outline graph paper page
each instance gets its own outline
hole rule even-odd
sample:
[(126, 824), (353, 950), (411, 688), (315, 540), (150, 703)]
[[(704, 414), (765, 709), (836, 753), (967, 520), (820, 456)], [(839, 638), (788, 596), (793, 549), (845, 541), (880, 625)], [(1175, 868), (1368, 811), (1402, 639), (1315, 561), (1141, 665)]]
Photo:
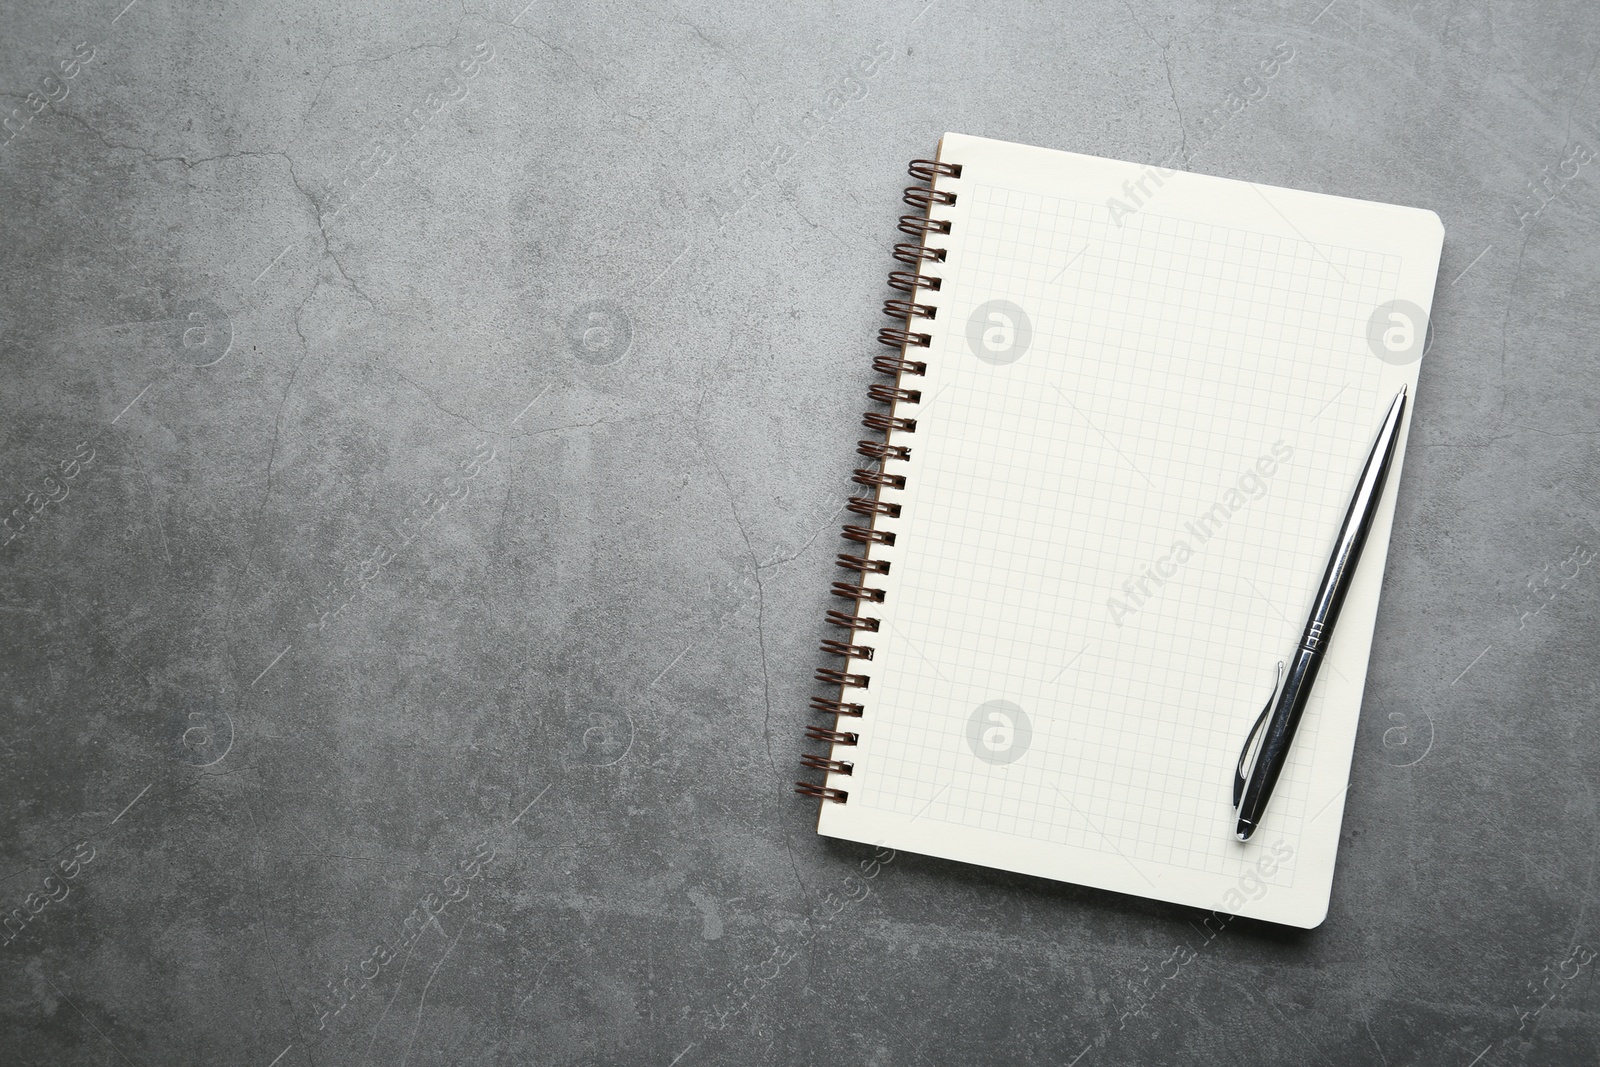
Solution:
[(1309, 928), (1325, 916), (1405, 440), (1292, 752), (1263, 824), (1248, 844), (1235, 841), (1230, 785), (1242, 743), (1300, 632), (1370, 442), (1399, 387), (1415, 387), (1443, 233), (1432, 213), (947, 134), (939, 157), (964, 169), (936, 186), (958, 198), (932, 212), (951, 226), (924, 243), (946, 249), (940, 289), (917, 298), (934, 306), (923, 375), (901, 378), (921, 399), (895, 408), (917, 428), (891, 435), (911, 456), (884, 466), (908, 482), (880, 496), (903, 510), (877, 525), (896, 534), (895, 546), (871, 546), (891, 570), (867, 581), (887, 591), (883, 604), (862, 605), (882, 625), (856, 637), (875, 654), (845, 668), (871, 680), (845, 697), (864, 706), (862, 718), (842, 720), (860, 741), (833, 750), (854, 772), (828, 778), (849, 800), (823, 804), (818, 830), (826, 834)]

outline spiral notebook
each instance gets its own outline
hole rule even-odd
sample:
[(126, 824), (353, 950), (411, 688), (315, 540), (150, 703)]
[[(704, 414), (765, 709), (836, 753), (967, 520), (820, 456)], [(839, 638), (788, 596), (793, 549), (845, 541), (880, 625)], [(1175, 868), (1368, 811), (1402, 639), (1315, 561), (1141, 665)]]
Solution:
[(825, 776), (798, 789), (821, 799), (819, 833), (1306, 928), (1326, 917), (1343, 808), (1404, 450), (1404, 440), (1291, 757), (1262, 827), (1247, 844), (1235, 840), (1230, 788), (1241, 746), (1301, 628), (1359, 471), (1387, 406), (1403, 383), (1415, 392), (1444, 231), (1434, 213), (946, 133), (936, 159), (916, 161), (896, 259), (879, 371), (857, 481), (831, 637), (810, 738), (827, 746), (802, 758)]

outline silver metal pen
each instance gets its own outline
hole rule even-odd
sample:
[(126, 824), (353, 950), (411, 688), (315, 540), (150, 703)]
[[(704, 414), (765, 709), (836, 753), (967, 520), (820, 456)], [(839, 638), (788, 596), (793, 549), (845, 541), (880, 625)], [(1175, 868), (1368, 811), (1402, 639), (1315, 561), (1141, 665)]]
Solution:
[(1283, 660), (1278, 662), (1275, 688), (1247, 736), (1237, 764), (1233, 789), (1233, 806), (1238, 817), (1236, 836), (1241, 841), (1248, 840), (1260, 823), (1269, 800), (1286, 763), (1292, 741), (1302, 717), (1335, 624), (1370, 529), (1398, 441), (1407, 400), (1407, 388), (1402, 386), (1383, 422), (1358, 481), (1301, 638), (1286, 673)]

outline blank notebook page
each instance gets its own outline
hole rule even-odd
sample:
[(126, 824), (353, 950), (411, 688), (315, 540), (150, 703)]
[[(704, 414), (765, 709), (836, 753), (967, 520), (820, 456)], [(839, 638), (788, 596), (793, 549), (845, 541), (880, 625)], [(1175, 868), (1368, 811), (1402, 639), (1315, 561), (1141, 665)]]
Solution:
[(1384, 414), (1402, 383), (1415, 389), (1422, 339), (1408, 336), (1432, 298), (1443, 228), (1432, 213), (947, 134), (939, 154), (963, 173), (936, 181), (957, 200), (931, 212), (951, 225), (924, 244), (945, 249), (940, 290), (916, 297), (938, 313), (912, 327), (932, 334), (925, 376), (901, 378), (921, 399), (894, 408), (917, 428), (890, 434), (911, 456), (884, 465), (907, 486), (879, 494), (902, 514), (877, 520), (897, 541), (871, 549), (891, 570), (867, 579), (887, 596), (864, 607), (882, 626), (855, 639), (875, 652), (845, 667), (872, 680), (847, 695), (865, 714), (843, 722), (860, 740), (832, 754), (855, 769), (828, 779), (849, 801), (823, 804), (818, 830), (825, 834), (1306, 927), (1325, 917), (1356, 728), (1403, 456), (1403, 440), (1329, 652), (1265, 822), (1249, 843), (1235, 841), (1230, 788), (1240, 748), (1304, 622), (1357, 477)]

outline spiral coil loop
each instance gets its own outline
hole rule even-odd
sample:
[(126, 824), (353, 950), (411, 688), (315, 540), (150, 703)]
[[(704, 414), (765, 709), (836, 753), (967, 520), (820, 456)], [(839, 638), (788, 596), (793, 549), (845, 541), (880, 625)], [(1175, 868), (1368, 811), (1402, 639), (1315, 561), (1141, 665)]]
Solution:
[(833, 582), (831, 588), (832, 594), (841, 598), (862, 602), (883, 603), (887, 594), (884, 590), (861, 585), (854, 585), (844, 582)]
[(857, 733), (829, 729), (816, 726), (808, 726), (805, 733), (809, 739), (818, 740), (840, 745), (853, 746), (857, 744), (858, 738)]
[[(897, 353), (873, 358), (873, 369), (894, 379), (892, 384), (876, 383), (869, 387), (870, 399), (889, 405), (889, 412), (869, 411), (862, 416), (864, 425), (883, 434), (882, 439), (860, 441), (857, 453), (879, 462), (877, 467), (856, 468), (852, 481), (871, 490), (871, 495), (850, 497), (845, 507), (868, 522), (842, 526), (842, 537), (865, 548), (837, 555), (835, 564), (857, 574), (853, 581), (833, 581), (831, 594), (853, 602), (851, 611), (827, 610), (827, 622), (848, 632), (848, 640), (824, 639), (820, 651), (844, 659), (844, 669), (817, 668), (814, 678), (839, 690), (836, 697), (811, 697), (812, 710), (838, 717), (863, 718), (865, 705), (844, 699), (846, 689), (868, 689), (871, 675), (850, 671), (851, 661), (871, 662), (876, 648), (856, 643), (858, 634), (879, 632), (882, 619), (860, 614), (862, 605), (885, 602), (888, 591), (866, 584), (871, 576), (889, 574), (892, 562), (870, 556), (872, 545), (895, 546), (896, 532), (880, 528), (880, 520), (900, 518), (903, 505), (879, 498), (883, 490), (905, 490), (908, 476), (885, 470), (887, 461), (909, 461), (912, 448), (891, 441), (891, 435), (916, 433), (917, 419), (896, 413), (900, 404), (921, 404), (922, 390), (908, 387), (904, 379), (927, 375), (928, 363), (907, 358), (909, 348), (932, 348), (933, 334), (910, 329), (913, 320), (935, 320), (939, 307), (917, 299), (921, 292), (939, 292), (943, 279), (921, 273), (925, 264), (945, 262), (949, 250), (928, 246), (929, 236), (950, 234), (952, 222), (932, 217), (932, 209), (957, 204), (958, 193), (935, 187), (937, 179), (958, 179), (963, 171), (961, 165), (922, 158), (911, 162), (908, 173), (926, 185), (907, 187), (902, 199), (923, 214), (901, 216), (897, 228), (918, 242), (895, 244), (893, 257), (914, 270), (890, 272), (888, 285), (911, 298), (886, 300), (883, 312), (898, 324), (880, 329), (877, 340)], [(859, 744), (859, 733), (839, 729), (836, 721), (834, 727), (808, 726), (807, 739), (847, 748)], [(834, 775), (853, 775), (853, 762), (808, 753), (801, 756), (802, 766)], [(807, 797), (843, 804), (848, 801), (849, 791), (829, 785), (798, 781), (795, 791)]]
[(936, 175), (959, 178), (962, 172), (962, 167), (958, 164), (929, 160), (919, 159), (913, 161), (908, 168), (909, 173), (914, 177), (925, 182), (932, 182)]
[(806, 754), (801, 756), (801, 763), (808, 767), (842, 775), (852, 775), (854, 763)]
[(845, 525), (842, 529), (842, 537), (865, 544), (877, 543), (892, 547), (895, 543), (895, 536), (892, 532), (877, 530), (851, 525)]
[[(857, 450), (859, 454), (873, 458), (882, 459), (889, 458), (905, 460), (910, 458), (911, 450), (907, 446), (888, 445), (882, 442), (874, 441), (859, 441)], [(915, 365), (925, 367), (924, 363)], [(891, 370), (884, 373), (893, 373)]]
[[(954, 205), (957, 201), (956, 194), (946, 191), (941, 191), (919, 187), (909, 187), (904, 191), (903, 200), (908, 205), (926, 210), (932, 205)], [(948, 227), (941, 232), (949, 233)]]
[(882, 514), (890, 518), (898, 518), (901, 513), (901, 505), (883, 502), (876, 499), (853, 497), (847, 503), (847, 509), (854, 513), (869, 516)]
[(841, 553), (836, 556), (836, 565), (845, 568), (859, 571), (864, 574), (869, 573), (886, 574), (890, 572), (891, 562), (884, 560), (876, 560), (848, 553)]
[(895, 489), (904, 489), (906, 484), (905, 476), (885, 474), (881, 472), (863, 468), (856, 468), (853, 474), (852, 480), (860, 484), (878, 487), (887, 487)]
[(926, 262), (941, 262), (946, 258), (946, 249), (928, 248), (918, 245), (901, 243), (894, 246), (893, 255), (895, 259), (913, 266)]
[(900, 349), (907, 346), (926, 347), (931, 346), (932, 334), (910, 332), (900, 328), (886, 327), (880, 329), (878, 335), (879, 342), (888, 346)]
[(925, 375), (927, 367), (925, 362), (908, 360), (880, 355), (873, 360), (873, 368), (883, 374), (908, 374), (918, 376)]
[(830, 668), (817, 668), (814, 673), (815, 679), (828, 684), (849, 688), (867, 689), (870, 683), (870, 676), (843, 672)]
[(924, 236), (931, 233), (946, 234), (950, 233), (951, 222), (931, 219), (925, 216), (918, 216), (908, 215), (900, 217), (898, 228), (903, 232), (913, 236)]
[(936, 317), (937, 308), (930, 305), (920, 304), (898, 299), (892, 299), (885, 302), (884, 307), (884, 314), (894, 318), (909, 319), (914, 316), (922, 318), (932, 319)]
[(796, 792), (809, 797), (841, 803), (846, 802), (849, 795), (847, 791), (829, 787), (818, 786), (812, 783), (800, 782), (796, 784)]
[(880, 624), (880, 620), (874, 618), (861, 616), (830, 609), (826, 614), (827, 621), (838, 627), (855, 631), (878, 632)]
[(810, 702), (813, 709), (826, 714), (842, 715), (856, 717), (862, 717), (863, 705), (845, 702), (829, 698), (813, 697)]
[(862, 422), (869, 428), (881, 430), (902, 430), (909, 433), (915, 431), (917, 423), (915, 419), (892, 416), (877, 412), (864, 413)]
[(920, 288), (938, 292), (942, 284), (942, 278), (903, 271), (892, 271), (888, 277), (888, 284), (892, 287), (904, 292), (914, 294)]
[(896, 401), (904, 401), (908, 403), (920, 403), (921, 397), (920, 390), (897, 388), (879, 383), (875, 383), (869, 387), (869, 394), (872, 399), (892, 404)]

